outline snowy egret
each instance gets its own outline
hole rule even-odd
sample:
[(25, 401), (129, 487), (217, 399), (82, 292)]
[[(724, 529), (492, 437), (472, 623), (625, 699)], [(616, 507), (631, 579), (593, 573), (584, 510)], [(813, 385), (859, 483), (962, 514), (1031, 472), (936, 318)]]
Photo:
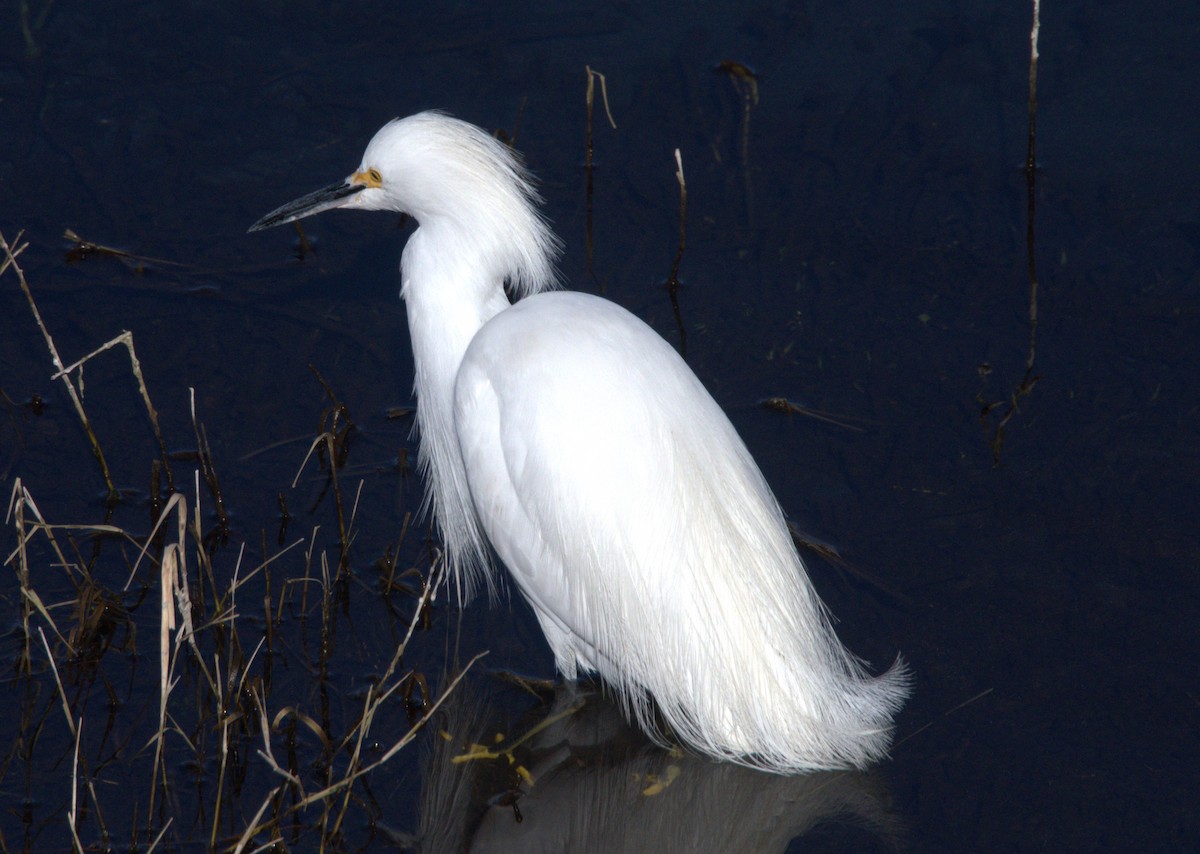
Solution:
[[(538, 211), (539, 198), (518, 155), (479, 128), (436, 111), (388, 122), (369, 142), (360, 167), (346, 179), (278, 208), (250, 227), (253, 232), (335, 207), (406, 212), (419, 223), (402, 254), (401, 283), (414, 353), (420, 467), (427, 482), (427, 499), (460, 591), (493, 584), (492, 549), (532, 607), (565, 679), (592, 670), (614, 689), (628, 714), (655, 736), (656, 708), (676, 738), (708, 755), (778, 772), (866, 766), (887, 753), (893, 717), (909, 691), (903, 663), (874, 678), (840, 643), (803, 566), (774, 495), (730, 421), (674, 349), (631, 312), (596, 296), (555, 290), (558, 241)], [(505, 283), (519, 299), (510, 304)]]

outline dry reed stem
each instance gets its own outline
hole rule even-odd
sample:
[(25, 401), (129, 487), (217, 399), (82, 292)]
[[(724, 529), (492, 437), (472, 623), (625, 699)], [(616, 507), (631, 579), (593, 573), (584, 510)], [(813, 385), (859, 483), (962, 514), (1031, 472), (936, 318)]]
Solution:
[(1037, 169), (1036, 146), (1037, 76), (1039, 54), (1040, 16), (1040, 0), (1033, 0), (1033, 16), (1030, 32), (1030, 48), (1028, 72), (1028, 120), (1027, 153), (1025, 165), (1026, 187), (1026, 263), (1029, 286), (1028, 309), (1029, 335), (1024, 374), (1006, 400), (985, 405), (982, 414), (987, 417), (996, 409), (1003, 406), (1007, 408), (995, 427), (990, 444), (994, 466), (999, 467), (1008, 423), (1020, 413), (1021, 400), (1031, 394), (1040, 377), (1034, 374), (1039, 322), (1039, 282), (1036, 265), (1035, 239), (1036, 183)]
[(611, 112), (607, 96), (606, 79), (604, 74), (585, 66), (587, 77), (586, 103), (588, 108), (589, 126), (589, 136), (590, 134), (590, 123), (594, 99), (594, 82), (599, 79), (602, 101), (610, 126), (615, 130), (617, 126)]
[(172, 824), (173, 822), (173, 817), (169, 817), (164, 825), (147, 850), (147, 854), (152, 854), (157, 848), (163, 837)]
[[(61, 680), (52, 652), (41, 628), (39, 626), (38, 634), (50, 665), (61, 703), (63, 712), (71, 735), (78, 740), (80, 728), (75, 722), (68, 704), (66, 692)], [(90, 773), (85, 766), (85, 778), (99, 827), (104, 838), (108, 839), (108, 833), (103, 817), (103, 813)]]
[(684, 325), (678, 298), (680, 286), (678, 272), (686, 246), (686, 228), (687, 192), (680, 148), (676, 148), (674, 154), (676, 165), (675, 176), (680, 189), (680, 221), (679, 242), (666, 284), (680, 339), (679, 355), (686, 357), (687, 345), (686, 329)]
[(295, 489), (304, 470), (316, 450), (324, 443), (329, 461), (329, 475), (332, 485), (338, 524), (339, 540), (341, 548), (337, 576), (340, 581), (349, 570), (349, 555), (354, 517), (363, 485), (361, 480), (348, 523), (337, 474), (338, 466), (335, 453), (337, 437), (333, 432), (325, 431), (314, 438), (295, 475), (291, 487)]
[(1028, 270), (1030, 282), (1030, 302), (1029, 309), (1030, 333), (1028, 354), (1026, 362), (1026, 380), (1032, 372), (1035, 358), (1038, 326), (1038, 281), (1033, 250), (1034, 244), (1034, 192), (1036, 169), (1036, 131), (1038, 46), (1040, 27), (1040, 0), (1033, 0), (1033, 18), (1030, 39), (1029, 86), (1028, 110), (1029, 114), (1029, 130), (1026, 168), (1028, 189)]
[[(389, 563), (387, 576), (384, 582), (383, 588), (386, 596), (390, 597), (396, 576), (396, 569), (399, 562), (400, 549), (406, 537), (411, 521), (412, 512), (406, 512), (403, 519), (401, 527), (401, 531), (396, 544), (395, 550)], [(403, 572), (400, 577), (406, 577)], [(410, 572), (407, 569), (405, 573)]]
[(82, 717), (75, 733), (75, 739), (72, 766), (70, 806), (68, 810), (68, 825), (76, 851), (80, 854), (83, 854), (84, 849), (78, 835), (77, 828), (78, 804), (78, 770), (80, 742), (83, 723)]
[[(50, 379), (63, 381), (91, 444), (93, 454), (101, 467), (111, 501), (119, 497), (113, 483), (107, 463), (82, 404), (83, 380), (83, 368), (90, 359), (116, 346), (124, 346), (128, 352), (131, 368), (148, 415), (157, 441), (161, 462), (166, 472), (169, 489), (173, 491), (174, 485), (168, 454), (159, 424), (157, 412), (152, 402), (136, 351), (131, 332), (125, 331), (69, 366), (64, 366), (53, 339), (40, 314), (22, 269), (15, 258), (28, 247), (27, 242), (13, 248), (0, 233), (0, 247), (7, 255), (0, 267), (0, 275), (11, 266), (15, 273), (46, 344), (56, 371)], [(72, 382), (70, 375), (77, 372), (79, 379), (78, 390)], [(16, 237), (19, 244), (23, 232)]]
[(16, 259), (28, 246), (28, 242), (21, 244), (20, 240), (24, 232), (18, 232), (15, 248), (8, 243), (0, 232), (0, 247), (6, 255), (5, 260), (0, 265), (0, 276), (11, 266), (14, 271), (50, 353), (52, 362), (57, 370), (55, 377), (61, 377), (67, 388), (68, 394), (88, 436), (93, 454), (101, 468), (110, 500), (115, 501), (118, 497), (107, 463), (83, 407), (80, 396), (69, 376), (63, 371), (63, 363), (53, 339), (42, 319), (22, 270)]
[(608, 101), (605, 76), (586, 65), (587, 83), (585, 99), (586, 111), (585, 153), (585, 205), (586, 211), (585, 234), (585, 271), (595, 281), (602, 293), (605, 287), (596, 277), (593, 270), (594, 248), (593, 228), (594, 208), (593, 154), (594, 150), (593, 119), (595, 81), (599, 80), (602, 100), (609, 123), (614, 130), (617, 126), (612, 116)]
[(194, 388), (189, 387), (189, 398), (192, 423), (197, 446), (197, 451), (205, 481), (214, 500), (219, 523), (224, 530), (228, 527), (228, 518), (223, 497), (215, 469), (215, 465), (204, 427), (198, 420), (196, 409)]
[[(175, 541), (167, 546), (160, 564), (160, 614), (159, 637), (160, 692), (158, 729), (152, 739), (155, 747), (149, 803), (149, 814), (153, 816), (160, 772), (164, 789), (167, 785), (163, 757), (169, 715), (167, 710), (170, 694), (179, 679), (171, 679), (178, 660), (178, 653), (185, 641), (191, 645), (202, 670), (212, 686), (212, 679), (204, 665), (195, 638), (195, 629), (191, 619), (191, 605), (187, 590), (186, 540), (188, 515), (186, 498), (180, 493), (175, 493), (169, 500), (146, 543), (147, 549), (159, 527), (174, 514), (176, 522)], [(147, 553), (144, 548), (135, 564), (130, 576), (131, 580), (141, 559)], [(177, 606), (183, 625), (178, 627), (176, 616)], [(172, 630), (176, 633), (173, 645), (170, 637)], [(178, 726), (172, 726), (174, 730), (181, 733)]]
[(686, 182), (682, 165), (681, 150), (677, 147), (674, 151), (674, 156), (677, 168), (675, 175), (680, 188), (680, 193), (681, 201), (680, 208), (681, 212), (680, 217), (680, 252), (686, 245)]
[(321, 526), (318, 525), (314, 527), (305, 557), (305, 573), (302, 582), (302, 592), (300, 614), (306, 616), (308, 612), (307, 597), (309, 584), (315, 581), (311, 575), (311, 571), (316, 545), (316, 538)]
[[(56, 565), (70, 571), (73, 565), (65, 556), (54, 535), (55, 530), (110, 534), (119, 535), (136, 544), (136, 540), (122, 529), (111, 525), (53, 525), (47, 522), (41, 513), (32, 495), (18, 477), (10, 496), (6, 525), (11, 521), (18, 535), (18, 544), (5, 560), (6, 565), (16, 560), (23, 601), (22, 617), (24, 630), (26, 634), (26, 661), (29, 661), (31, 638), (29, 631), (28, 608), (32, 607), (43, 619), (73, 657), (78, 651), (67, 637), (61, 632), (51, 614), (49, 608), (59, 606), (47, 606), (33, 587), (28, 562), (27, 545), (37, 533), (44, 535), (56, 558)], [(27, 513), (36, 518), (36, 523), (29, 524)]]
[[(17, 477), (10, 495), (10, 499), (4, 523), (8, 525), (11, 520), (17, 532), (18, 538), (17, 546), (5, 562), (5, 566), (17, 557), (17, 574), (22, 596), (21, 618), (24, 647), (20, 670), (26, 673), (30, 673), (31, 655), (31, 642), (29, 616), (32, 590), (30, 583), (24, 513), (24, 503), (18, 499), (18, 495), (23, 495), (25, 491), (21, 479)], [(61, 640), (61, 635), (51, 620), (52, 627)]]
[[(352, 732), (335, 747), (334, 752), (345, 749), (353, 738), (354, 746), (347, 772), (341, 779), (311, 794), (305, 793), (302, 782), (293, 774), (279, 765), (273, 754), (269, 735), (286, 715), (293, 715), (325, 741), (326, 736), (318, 723), (291, 707), (280, 710), (268, 727), (266, 704), (256, 689), (253, 694), (260, 716), (263, 745), (257, 752), (271, 770), (285, 779), (299, 795), (299, 800), (268, 822), (258, 823), (266, 805), (279, 789), (273, 791), (241, 838), (240, 846), (256, 833), (296, 812), (318, 803), (325, 805), (323, 821), (328, 818), (330, 799), (344, 791), (343, 804), (329, 832), (338, 833), (348, 808), (350, 789), (357, 780), (386, 763), (412, 741), (476, 662), (488, 653), (482, 652), (472, 658), (418, 721), (379, 759), (361, 768), (361, 747), (368, 736), (375, 717), (386, 701), (402, 688), (410, 673), (381, 690), (374, 687), (368, 692), (362, 716)], [(383, 686), (394, 675), (417, 624), (437, 585), (431, 582), (427, 585), (418, 602), (406, 633), (377, 685)], [(444, 563), (439, 562), (440, 571), (444, 575)]]
[(76, 726), (67, 702), (67, 698), (52, 654), (43, 632), (39, 626), (38, 633), (46, 653), (48, 661), (50, 665), (58, 691), (64, 715), (66, 718), (72, 736), (76, 736)]
[[(217, 789), (215, 798), (210, 843), (210, 849), (215, 849), (221, 813), (229, 752), (229, 728), (240, 716), (227, 714), (232, 698), (240, 695), (245, 685), (245, 680), (265, 640), (263, 637), (259, 642), (251, 656), (240, 669), (241, 674), (235, 685), (231, 685), (229, 697), (223, 697), (218, 689), (217, 706), (219, 719), (218, 724), (221, 733), (220, 754)], [(221, 685), (219, 660), (214, 658), (214, 667), (218, 676), (217, 684), (219, 689)]]
[[(374, 685), (368, 690), (360, 723), (355, 729), (356, 736), (349, 768), (352, 772), (359, 768), (362, 743), (370, 731), (376, 713), (385, 701), (400, 688), (413, 675), (411, 672), (378, 695)], [(445, 575), (445, 560), (438, 562), (433, 569), (430, 580), (418, 601), (407, 631), (377, 685), (385, 685), (398, 669), (404, 653), (434, 589), (440, 584), (440, 577)], [(349, 808), (351, 788), (347, 786), (343, 799), (342, 807), (332, 831), (337, 834)], [(337, 747), (340, 751), (348, 742), (348, 737)]]
[(6, 565), (21, 550), (34, 534), (40, 531), (45, 535), (57, 559), (57, 565), (70, 572), (73, 565), (66, 557), (53, 534), (54, 530), (78, 530), (129, 536), (122, 530), (112, 525), (52, 525), (46, 522), (30, 492), (23, 486), (23, 482), (18, 478), (10, 495), (9, 514), (6, 518), (6, 525), (15, 508), (21, 511), (21, 524), (24, 525), (24, 510), (29, 510), (37, 520), (37, 524), (31, 527), (27, 536), (20, 541), (17, 548), (5, 560)]
[(42, 29), (54, 5), (54, 0), (47, 0), (42, 6), (41, 12), (36, 18), (31, 20), (28, 0), (21, 0), (19, 8), (20, 12), (20, 26), (26, 49), (26, 58), (31, 60), (37, 58), (41, 52), (41, 48), (37, 45), (34, 34)]
[(228, 729), (229, 719), (225, 712), (226, 708), (225, 698), (221, 695), (220, 660), (214, 655), (214, 671), (217, 677), (216, 682), (217, 689), (216, 704), (218, 719), (217, 725), (220, 733), (219, 760), (216, 794), (214, 800), (213, 815), (209, 846), (211, 851), (215, 849), (221, 814), (229, 749), (228, 742)]
[(79, 386), (81, 393), (84, 387), (83, 376), (83, 368), (90, 359), (118, 346), (124, 346), (129, 356), (131, 371), (136, 381), (139, 393), (146, 408), (159, 449), (160, 459), (167, 476), (168, 488), (171, 492), (175, 488), (167, 450), (158, 421), (158, 414), (151, 400), (135, 347), (132, 332), (126, 330), (67, 367), (62, 368), (52, 375), (51, 380), (64, 379), (71, 373), (77, 373), (79, 377)]
[[(25, 645), (22, 666), (28, 674), (32, 659), (29, 615), (31, 607), (38, 612), (52, 629), (59, 640), (74, 654), (74, 649), (68, 640), (63, 636), (40, 597), (32, 587), (28, 561), (27, 544), (38, 530), (45, 532), (48, 540), (64, 566), (66, 561), (43, 517), (21, 479), (17, 477), (10, 495), (10, 500), (5, 520), (6, 526), (11, 521), (18, 535), (18, 544), (5, 561), (5, 565), (17, 560), (17, 573), (22, 595), (22, 628)], [(27, 508), (39, 522), (27, 531), (25, 513)]]
[(755, 210), (749, 158), (750, 135), (752, 112), (759, 102), (759, 92), (756, 75), (750, 67), (737, 61), (727, 60), (719, 64), (718, 69), (728, 75), (736, 91), (742, 99), (742, 113), (738, 147), (740, 163), (742, 169), (747, 211), (747, 224), (752, 231), (755, 227)]
[[(271, 801), (282, 787), (276, 787), (267, 796), (252, 819), (247, 828), (233, 848), (234, 854), (241, 854), (248, 843), (250, 838), (259, 828), (259, 820), (269, 805)], [(264, 850), (265, 847), (272, 847), (269, 845), (255, 850)]]

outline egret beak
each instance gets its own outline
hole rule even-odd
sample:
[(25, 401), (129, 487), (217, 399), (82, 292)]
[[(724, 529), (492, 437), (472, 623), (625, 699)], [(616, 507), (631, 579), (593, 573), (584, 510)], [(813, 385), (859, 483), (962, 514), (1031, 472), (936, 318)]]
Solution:
[(247, 232), (254, 232), (303, 218), (319, 212), (344, 205), (349, 197), (367, 188), (368, 184), (348, 180), (323, 188), (283, 205), (264, 216), (249, 228)]

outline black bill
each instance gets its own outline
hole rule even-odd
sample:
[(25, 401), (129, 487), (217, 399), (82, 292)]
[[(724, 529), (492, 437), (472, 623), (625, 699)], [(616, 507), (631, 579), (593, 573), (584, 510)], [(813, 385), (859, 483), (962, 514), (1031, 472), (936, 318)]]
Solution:
[(365, 184), (342, 182), (315, 191), (282, 206), (269, 213), (256, 222), (247, 231), (254, 232), (303, 218), (328, 209), (341, 206), (346, 198), (367, 188)]

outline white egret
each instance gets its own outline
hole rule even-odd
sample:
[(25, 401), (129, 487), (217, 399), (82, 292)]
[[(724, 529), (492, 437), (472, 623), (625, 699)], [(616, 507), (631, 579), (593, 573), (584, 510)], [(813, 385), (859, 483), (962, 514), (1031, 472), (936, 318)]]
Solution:
[[(558, 241), (537, 210), (540, 200), (517, 154), (478, 128), (437, 111), (388, 122), (369, 142), (360, 167), (345, 180), (283, 206), (254, 223), (252, 232), (337, 207), (404, 212), (418, 221), (401, 258), (401, 283), (414, 353), (420, 467), (427, 481), (427, 499), (460, 590), (470, 591), (482, 580), (493, 589), (492, 548), (532, 607), (565, 679), (593, 670), (615, 690), (628, 713), (653, 736), (657, 709), (675, 737), (710, 756), (780, 772), (865, 766), (887, 753), (893, 717), (908, 693), (907, 674), (901, 662), (875, 678), (840, 643), (794, 547), (783, 515), (764, 478), (729, 420), (675, 350), (631, 312), (596, 296), (555, 290)], [(510, 304), (505, 283), (520, 300)]]

